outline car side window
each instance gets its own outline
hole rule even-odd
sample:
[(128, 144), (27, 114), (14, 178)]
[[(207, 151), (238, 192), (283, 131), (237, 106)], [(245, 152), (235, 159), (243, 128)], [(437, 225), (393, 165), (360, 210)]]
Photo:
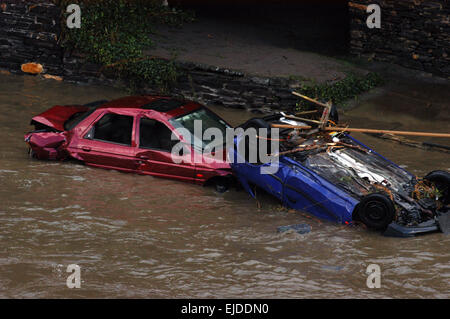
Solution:
[(172, 131), (163, 123), (153, 119), (141, 118), (140, 121), (140, 144), (139, 148), (143, 148), (156, 149), (171, 152), (174, 145), (180, 141), (171, 139)]
[(108, 113), (101, 118), (93, 127), (84, 138), (99, 140), (109, 142), (122, 144), (131, 146), (133, 123), (133, 116), (128, 116), (110, 113)]

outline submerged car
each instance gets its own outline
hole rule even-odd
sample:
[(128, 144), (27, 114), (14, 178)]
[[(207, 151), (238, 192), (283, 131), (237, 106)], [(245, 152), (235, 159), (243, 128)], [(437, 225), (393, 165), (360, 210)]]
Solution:
[[(230, 126), (220, 117), (204, 106), (195, 102), (167, 97), (153, 96), (132, 96), (110, 101), (98, 101), (83, 105), (58, 105), (32, 118), (31, 125), (35, 125), (35, 130), (25, 135), (25, 140), (29, 145), (32, 156), (38, 159), (58, 160), (75, 159), (91, 166), (168, 178), (200, 184), (214, 184), (218, 191), (225, 191), (232, 175), (231, 169), (225, 158), (219, 161), (216, 156), (213, 160), (192, 161), (192, 154), (199, 151), (191, 141), (194, 134), (193, 121), (202, 120), (204, 130), (214, 127), (224, 131)], [(186, 146), (178, 153), (174, 155), (172, 149), (178, 142)], [(178, 128), (183, 128), (193, 135), (189, 139), (179, 133)], [(202, 158), (209, 155), (200, 151)], [(172, 140), (172, 133), (177, 137)]]
[(437, 231), (448, 233), (450, 220), (449, 197), (450, 175), (447, 171), (435, 171), (420, 179), (401, 167), (388, 160), (345, 132), (331, 132), (317, 130), (303, 133), (292, 128), (280, 129), (277, 140), (281, 142), (278, 150), (271, 150), (270, 135), (272, 124), (308, 125), (303, 122), (285, 118), (280, 113), (266, 117), (252, 119), (240, 126), (244, 129), (253, 128), (257, 129), (262, 128), (268, 129), (267, 152), (278, 160), (276, 172), (263, 174), (261, 169), (275, 164), (260, 161), (250, 162), (249, 152), (259, 153), (260, 144), (252, 142), (248, 135), (242, 133), (235, 138), (234, 148), (229, 150), (232, 168), (237, 178), (250, 195), (255, 197), (254, 189), (257, 187), (279, 199), (284, 206), (306, 212), (318, 217), (342, 224), (349, 224), (355, 221), (361, 222), (369, 228), (383, 231), (386, 236), (407, 237), (419, 234)]

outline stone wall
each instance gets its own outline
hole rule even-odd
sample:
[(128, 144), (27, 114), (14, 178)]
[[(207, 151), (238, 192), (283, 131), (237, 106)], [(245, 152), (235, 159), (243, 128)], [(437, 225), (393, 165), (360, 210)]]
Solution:
[[(62, 49), (59, 44), (61, 10), (50, 1), (0, 0), (0, 68), (16, 73), (22, 73), (21, 68), (22, 63), (34, 62), (42, 64), (45, 73), (62, 77), (66, 81), (99, 84), (111, 84), (116, 85), (120, 82), (112, 76), (104, 75), (99, 65), (88, 62), (85, 55), (79, 52), (72, 52)], [(295, 87), (298, 81), (281, 78), (262, 78), (227, 69), (186, 62), (177, 62), (181, 75), (178, 80), (177, 86), (173, 88), (171, 94), (177, 94), (206, 103), (221, 104), (228, 107), (254, 109), (262, 110), (272, 108), (287, 108), (295, 106), (297, 99), (290, 93), (291, 87)], [(142, 88), (142, 93), (157, 93), (153, 87)]]
[[(100, 66), (89, 62), (83, 53), (65, 51), (59, 46), (58, 39), (60, 32), (60, 20), (61, 10), (51, 2), (33, 1), (24, 1), (0, 0), (0, 69), (5, 69), (17, 73), (22, 73), (21, 68), (22, 63), (34, 62), (42, 64), (44, 68), (44, 73), (61, 76), (64, 80), (73, 82), (117, 84), (117, 80), (102, 74)], [(177, 86), (173, 88), (171, 93), (180, 95), (206, 103), (222, 104), (229, 107), (256, 109), (288, 107), (294, 106), (297, 100), (290, 92), (290, 86), (295, 85), (296, 81), (280, 78), (264, 78), (251, 76), (235, 71), (187, 62), (178, 62), (178, 67), (183, 75), (179, 77)], [(141, 92), (156, 93), (154, 88), (144, 88)]]
[[(382, 10), (382, 26), (380, 30), (368, 29), (365, 23), (367, 16), (364, 6), (378, 0), (353, 0), (351, 4), (351, 43), (352, 53), (395, 63), (449, 77), (450, 73), (450, 59), (448, 54), (450, 50), (449, 9), (448, 1), (392, 0), (379, 0)], [(103, 75), (98, 65), (88, 62), (82, 53), (64, 51), (59, 44), (61, 10), (50, 1), (0, 0), (0, 68), (20, 73), (22, 63), (33, 62), (43, 64), (44, 73), (61, 76), (65, 80), (75, 82), (100, 83), (117, 84), (117, 79)], [(285, 108), (293, 108), (298, 99), (289, 92), (300, 84), (296, 79), (265, 77), (258, 77), (232, 70), (185, 62), (177, 62), (183, 74), (179, 79), (178, 84), (171, 93), (177, 94), (206, 103), (222, 104), (228, 107), (262, 110)], [(143, 88), (142, 92), (155, 93), (153, 88)]]
[(41, 63), (44, 67), (44, 72), (56, 75), (63, 75), (63, 70), (62, 60), (63, 56), (63, 51), (58, 43), (58, 37), (60, 33), (60, 21), (61, 9), (49, 1), (36, 1), (0, 0), (0, 68), (8, 70), (12, 72), (21, 72), (21, 64), (31, 62)]
[[(263, 112), (271, 109), (289, 109), (295, 106), (298, 98), (291, 94), (292, 90), (300, 85), (299, 81), (294, 79), (271, 77), (259, 77), (228, 69), (190, 62), (177, 61), (176, 64), (180, 75), (175, 86), (171, 88), (170, 94), (178, 95), (207, 104), (215, 104), (233, 108), (245, 108), (250, 110)], [(102, 71), (100, 66), (86, 61), (85, 56), (77, 52), (65, 52), (63, 60), (64, 64), (64, 80), (72, 82), (80, 82), (97, 84), (104, 83), (116, 85), (121, 81)], [(137, 91), (143, 94), (162, 94), (157, 88), (144, 86)]]
[[(431, 1), (423, 0), (352, 0), (349, 4), (351, 20), (351, 53), (376, 60), (391, 62), (411, 68), (421, 70), (445, 77), (450, 79), (450, 0)], [(366, 24), (366, 20), (369, 14), (365, 12), (368, 5), (373, 3), (379, 4), (381, 8), (381, 29), (369, 29)]]
[(188, 62), (178, 62), (178, 66), (183, 75), (179, 77), (177, 86), (173, 89), (173, 93), (182, 95), (187, 98), (207, 103), (222, 105), (233, 108), (244, 108), (254, 111), (270, 111), (270, 109), (290, 109), (296, 105), (298, 98), (291, 94), (292, 89), (300, 84), (297, 80), (284, 78), (272, 77), (259, 77), (246, 74), (237, 71)]

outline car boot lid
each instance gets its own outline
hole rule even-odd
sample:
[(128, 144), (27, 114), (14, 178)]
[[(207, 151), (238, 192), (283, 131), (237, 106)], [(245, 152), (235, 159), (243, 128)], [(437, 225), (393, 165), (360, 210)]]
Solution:
[(68, 106), (56, 105), (44, 112), (32, 118), (31, 124), (39, 123), (48, 127), (54, 129), (58, 131), (65, 131), (64, 124), (72, 115), (77, 113), (87, 111), (89, 107), (85, 106)]

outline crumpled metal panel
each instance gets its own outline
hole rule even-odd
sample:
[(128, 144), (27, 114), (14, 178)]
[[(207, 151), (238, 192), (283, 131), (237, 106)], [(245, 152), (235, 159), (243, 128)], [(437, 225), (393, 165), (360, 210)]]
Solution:
[(63, 147), (67, 139), (66, 132), (40, 132), (38, 133), (28, 133), (25, 137), (25, 141), (27, 141), (34, 153), (37, 159), (42, 159), (54, 159), (53, 160), (65, 158), (65, 153)]
[(81, 106), (63, 106), (57, 105), (42, 113), (32, 118), (32, 121), (37, 122), (54, 129), (60, 131), (65, 131), (64, 124), (73, 114), (80, 112), (87, 111), (89, 107)]

